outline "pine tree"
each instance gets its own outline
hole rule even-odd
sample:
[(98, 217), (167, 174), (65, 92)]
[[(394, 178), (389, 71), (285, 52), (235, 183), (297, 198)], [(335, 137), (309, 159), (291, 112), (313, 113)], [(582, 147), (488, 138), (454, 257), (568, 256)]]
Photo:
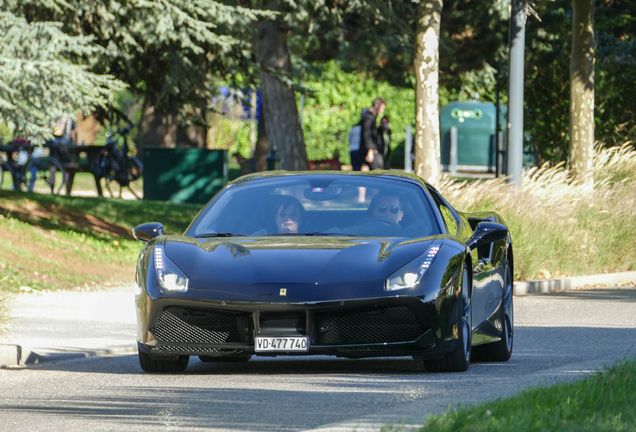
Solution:
[(57, 118), (64, 115), (72, 115), (80, 111), (87, 113), (96, 107), (107, 103), (110, 92), (123, 88), (124, 84), (110, 75), (91, 72), (88, 66), (82, 59), (98, 55), (104, 50), (93, 43), (93, 38), (84, 36), (71, 36), (63, 32), (61, 23), (45, 22), (29, 23), (23, 18), (17, 17), (9, 12), (0, 12), (0, 120), (13, 130), (14, 135), (27, 137), (36, 142), (42, 142), (52, 136), (52, 122)]

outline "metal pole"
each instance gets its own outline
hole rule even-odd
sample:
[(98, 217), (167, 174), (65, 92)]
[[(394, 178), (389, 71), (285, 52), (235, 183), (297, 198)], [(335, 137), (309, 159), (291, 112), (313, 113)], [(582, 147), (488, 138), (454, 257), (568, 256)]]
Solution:
[(524, 90), (524, 55), (526, 10), (526, 0), (512, 0), (512, 4), (510, 20), (510, 33), (509, 38), (510, 42), (509, 63), (508, 92), (509, 99), (508, 104), (508, 118), (507, 131), (508, 135), (507, 172), (510, 177), (510, 181), (518, 183), (522, 174), (523, 164), (523, 112)]
[(458, 129), (455, 125), (450, 128), (450, 174), (455, 175), (457, 174), (457, 168), (458, 156), (457, 152), (458, 144)]
[(412, 144), (412, 129), (411, 125), (406, 127), (405, 146), (405, 152), (404, 156), (405, 160), (405, 172), (409, 173), (413, 173), (412, 164), (411, 154)]

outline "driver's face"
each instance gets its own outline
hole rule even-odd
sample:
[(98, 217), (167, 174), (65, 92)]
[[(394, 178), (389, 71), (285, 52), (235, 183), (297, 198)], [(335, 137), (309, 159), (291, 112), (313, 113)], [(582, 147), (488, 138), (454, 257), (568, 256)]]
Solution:
[(403, 219), (403, 214), (398, 197), (394, 196), (384, 196), (379, 199), (377, 204), (374, 210), (374, 216), (392, 219), (394, 222), (398, 223)]

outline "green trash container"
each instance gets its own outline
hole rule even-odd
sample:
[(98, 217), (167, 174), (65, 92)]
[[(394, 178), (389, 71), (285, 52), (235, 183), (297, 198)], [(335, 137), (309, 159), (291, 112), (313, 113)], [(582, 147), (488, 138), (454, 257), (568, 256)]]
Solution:
[[(495, 131), (496, 123), (496, 111), (494, 103), (467, 101), (469, 102), (452, 102), (446, 105), (440, 110), (441, 162), (443, 171), (450, 171), (451, 159), (451, 127), (457, 127), (457, 169), (461, 172), (494, 172), (496, 163)], [(500, 107), (500, 124), (502, 128), (505, 124), (505, 107)]]
[(228, 183), (228, 152), (224, 150), (214, 150), (191, 148), (144, 147), (142, 151), (144, 168), (144, 199), (168, 201), (176, 203), (206, 203)]

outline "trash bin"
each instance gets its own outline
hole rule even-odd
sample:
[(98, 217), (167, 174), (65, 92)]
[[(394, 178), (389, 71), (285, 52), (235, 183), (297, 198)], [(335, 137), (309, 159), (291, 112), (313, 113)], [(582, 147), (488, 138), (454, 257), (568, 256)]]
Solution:
[[(496, 163), (496, 109), (494, 103), (467, 101), (469, 102), (452, 102), (446, 105), (440, 110), (441, 157), (442, 171), (451, 171), (451, 136), (454, 132), (450, 128), (456, 128), (457, 138), (456, 161), (458, 172), (494, 172)], [(500, 107), (500, 126), (505, 126), (505, 107)]]
[(176, 203), (206, 203), (228, 183), (228, 152), (224, 150), (214, 150), (191, 148), (144, 147), (142, 150), (144, 167), (144, 199), (169, 201)]

